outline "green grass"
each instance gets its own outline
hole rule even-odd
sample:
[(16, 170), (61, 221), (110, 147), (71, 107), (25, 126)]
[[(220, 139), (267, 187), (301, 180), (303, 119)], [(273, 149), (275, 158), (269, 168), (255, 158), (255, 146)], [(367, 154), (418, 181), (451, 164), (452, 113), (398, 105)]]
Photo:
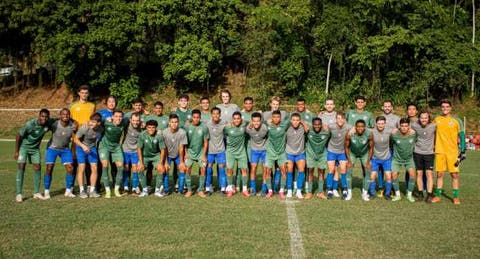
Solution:
[[(276, 197), (271, 200), (256, 198), (245, 199), (238, 194), (229, 200), (217, 194), (205, 199), (194, 196), (188, 199), (175, 194), (161, 199), (152, 196), (144, 199), (132, 197), (105, 199), (68, 199), (63, 197), (64, 173), (61, 166), (57, 164), (51, 189), (56, 194), (50, 201), (36, 201), (30, 198), (18, 205), (15, 201), (15, 162), (12, 156), (14, 142), (0, 142), (0, 258), (35, 257), (131, 257), (135, 256), (175, 258), (179, 257), (212, 258), (248, 257), (255, 258), (290, 258), (290, 241), (285, 204)], [(359, 257), (363, 258), (380, 257), (474, 257), (480, 250), (480, 202), (477, 194), (480, 180), (476, 167), (480, 159), (480, 152), (468, 152), (468, 158), (462, 166), (461, 181), (461, 206), (454, 206), (447, 197), (437, 204), (409, 203), (404, 199), (396, 204), (378, 198), (367, 203), (360, 200), (358, 169), (354, 172), (355, 182), (354, 199), (348, 202), (338, 200), (326, 201), (315, 199), (296, 203), (295, 207), (302, 235), (305, 252), (308, 258), (330, 257)], [(30, 165), (27, 169), (24, 187), (25, 196), (31, 196), (33, 184), (32, 170)], [(445, 194), (451, 195), (450, 180), (447, 176)]]

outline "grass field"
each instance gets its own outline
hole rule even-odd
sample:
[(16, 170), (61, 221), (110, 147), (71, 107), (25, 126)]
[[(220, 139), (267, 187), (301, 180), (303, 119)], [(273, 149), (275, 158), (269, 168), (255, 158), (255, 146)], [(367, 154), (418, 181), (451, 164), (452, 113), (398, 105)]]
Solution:
[[(271, 200), (254, 197), (247, 199), (237, 195), (229, 199), (216, 194), (205, 199), (194, 196), (188, 199), (175, 194), (162, 199), (152, 196), (142, 199), (130, 196), (121, 198), (103, 199), (68, 199), (63, 197), (64, 174), (60, 165), (56, 166), (52, 188), (54, 195), (50, 201), (36, 201), (30, 198), (19, 204), (14, 201), (16, 164), (12, 157), (14, 142), (0, 142), (0, 258), (48, 257), (52, 258), (77, 257), (117, 257), (216, 258), (291, 258), (290, 235), (287, 218), (287, 206), (294, 206), (301, 234), (306, 258), (334, 257), (351, 258), (391, 257), (395, 258), (444, 257), (478, 257), (480, 250), (480, 203), (478, 193), (480, 152), (469, 152), (467, 160), (462, 164), (461, 183), (461, 206), (454, 206), (447, 197), (437, 204), (416, 203), (412, 205), (404, 199), (397, 203), (376, 199), (367, 203), (360, 199), (359, 169), (354, 172), (354, 198), (348, 202), (337, 199), (329, 201), (315, 199), (288, 204), (277, 197)], [(24, 196), (31, 197), (33, 184), (32, 169), (28, 166), (24, 186)], [(450, 180), (447, 176), (445, 194), (451, 195)]]

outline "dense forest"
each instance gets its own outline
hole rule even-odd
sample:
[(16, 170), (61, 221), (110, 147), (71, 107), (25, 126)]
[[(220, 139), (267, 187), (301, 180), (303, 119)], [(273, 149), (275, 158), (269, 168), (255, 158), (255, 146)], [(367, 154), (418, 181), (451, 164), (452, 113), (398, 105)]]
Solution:
[(109, 90), (126, 98), (169, 85), (175, 85), (179, 92), (207, 92), (209, 88), (222, 86), (224, 71), (242, 72), (246, 77), (246, 86), (262, 98), (276, 94), (283, 96), (304, 96), (309, 102), (332, 94), (340, 104), (361, 93), (374, 102), (391, 97), (399, 103), (414, 101), (425, 104), (446, 97), (459, 98), (478, 95), (480, 51), (475, 39), (479, 4), (472, 0), (399, 0), (257, 0), (140, 0), (136, 1), (106, 0), (99, 1), (77, 0), (2, 0), (0, 4), (0, 55), (2, 64), (21, 64), (25, 71), (37, 70), (37, 84), (51, 79), (56, 83), (64, 82), (73, 89), (82, 84), (88, 84), (101, 93)]

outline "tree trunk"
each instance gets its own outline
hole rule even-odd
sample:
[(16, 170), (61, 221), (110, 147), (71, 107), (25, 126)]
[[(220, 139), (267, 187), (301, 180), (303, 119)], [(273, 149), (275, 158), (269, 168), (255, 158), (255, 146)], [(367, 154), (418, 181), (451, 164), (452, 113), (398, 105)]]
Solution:
[(326, 82), (325, 93), (328, 94), (329, 92), (329, 81), (331, 66), (331, 64), (333, 56), (333, 51), (330, 55), (327, 69), (327, 75)]
[[(475, 37), (476, 25), (475, 18), (476, 14), (475, 9), (475, 0), (472, 0), (472, 45), (475, 45)], [(471, 86), (471, 96), (472, 98), (475, 94), (475, 73), (476, 72), (472, 71)]]

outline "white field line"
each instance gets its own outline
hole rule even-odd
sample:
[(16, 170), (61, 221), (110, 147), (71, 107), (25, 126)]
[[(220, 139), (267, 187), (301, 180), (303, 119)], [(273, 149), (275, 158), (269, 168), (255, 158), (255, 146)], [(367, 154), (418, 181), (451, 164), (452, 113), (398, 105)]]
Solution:
[(288, 225), (290, 237), (290, 250), (292, 258), (297, 259), (305, 258), (305, 253), (303, 245), (302, 237), (298, 220), (297, 215), (295, 209), (295, 204), (298, 201), (290, 201), (285, 201), (287, 210), (287, 215)]

